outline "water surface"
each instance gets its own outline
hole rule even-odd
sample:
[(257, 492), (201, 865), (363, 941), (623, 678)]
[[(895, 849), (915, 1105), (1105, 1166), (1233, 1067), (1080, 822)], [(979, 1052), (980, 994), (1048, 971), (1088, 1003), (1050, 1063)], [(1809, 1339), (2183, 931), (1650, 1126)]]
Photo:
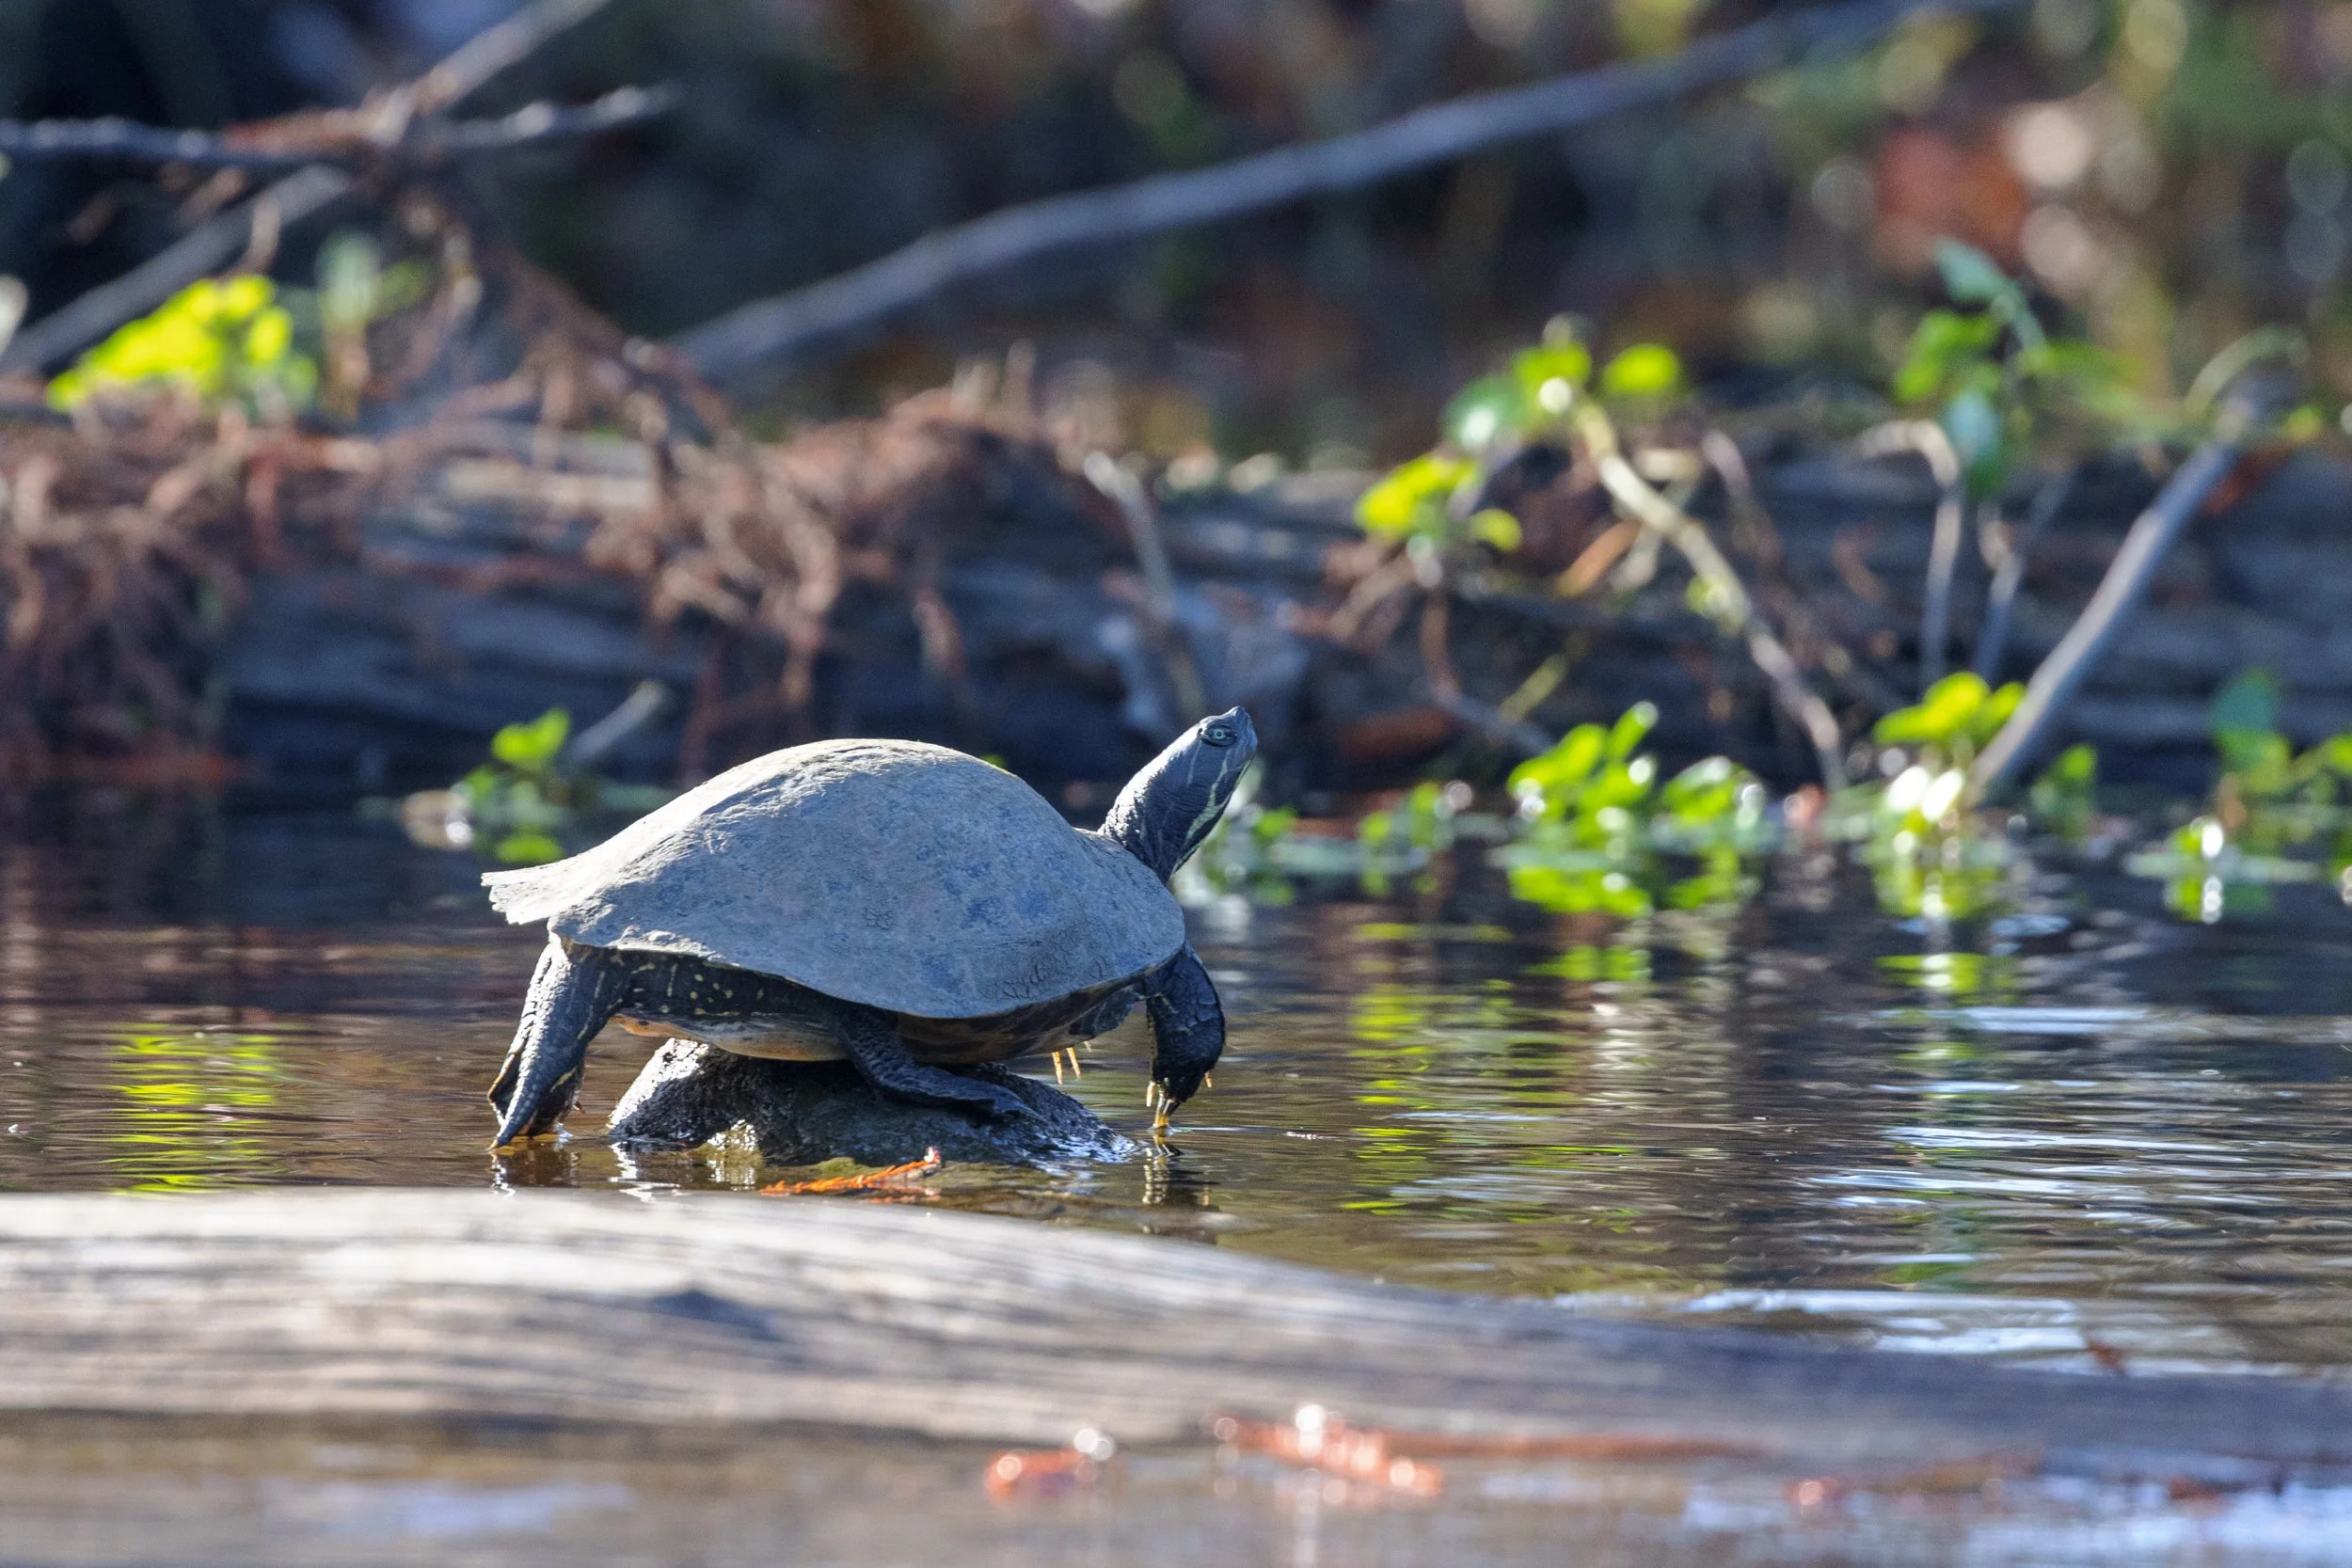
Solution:
[[(1839, 850), (1786, 854), (1747, 906), (1613, 923), (1518, 904), (1472, 851), (1386, 898), (1337, 884), (1272, 909), (1226, 898), (1194, 910), (1195, 934), (1232, 1020), (1229, 1055), (1164, 1156), (1125, 1166), (1017, 1173), (952, 1167), (930, 1183), (937, 1201), (1071, 1223), (1143, 1229), (1419, 1284), (1565, 1298), (1575, 1309), (1701, 1315), (1904, 1348), (1976, 1353), (2085, 1370), (2324, 1370), (2352, 1364), (2351, 914), (2318, 888), (2279, 888), (2269, 907), (2200, 926), (2164, 910), (2159, 888), (2096, 864), (2049, 860), (2010, 889), (2007, 921), (1939, 930), (1886, 920)], [(482, 1092), (504, 1048), (539, 938), (492, 923), (465, 858), (421, 850), (347, 813), (230, 812), (129, 800), (14, 807), (0, 822), (0, 1187), (22, 1191), (182, 1189), (275, 1183), (547, 1184), (663, 1191), (765, 1183), (784, 1176), (736, 1145), (630, 1159), (592, 1136), (652, 1042), (608, 1031), (564, 1147), (494, 1160)], [(1141, 1131), (1144, 1038), (1134, 1025), (1099, 1044), (1070, 1088), (1116, 1124)]]

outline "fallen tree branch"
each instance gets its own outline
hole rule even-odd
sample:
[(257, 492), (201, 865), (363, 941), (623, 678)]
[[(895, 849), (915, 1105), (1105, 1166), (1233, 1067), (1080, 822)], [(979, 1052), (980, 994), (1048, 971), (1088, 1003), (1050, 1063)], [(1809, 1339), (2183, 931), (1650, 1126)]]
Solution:
[(2004, 780), (2047, 734), (2146, 592), (2166, 552), (2236, 463), (2242, 444), (2260, 428), (2279, 391), (2274, 385), (2259, 384), (2223, 408), (2217, 432), (2189, 456), (2134, 524), (2087, 607), (2031, 677), (2024, 699), (1971, 768), (1971, 786), (1986, 793)]
[(689, 1194), (654, 1209), (612, 1195), (349, 1189), (178, 1196), (7, 1196), (0, 1212), (0, 1409), (310, 1419), (570, 1422), (634, 1430), (798, 1425), (955, 1439), (1059, 1443), (1086, 1425), (1133, 1445), (1195, 1441), (1213, 1412), (1276, 1418), (1311, 1401), (1371, 1424), (1434, 1430), (1487, 1446), (1581, 1436), (1738, 1449), (1784, 1474), (1898, 1453), (1916, 1464), (2030, 1447), (2058, 1473), (2099, 1473), (2190, 1455), (2249, 1455), (2280, 1465), (2339, 1463), (2352, 1435), (2352, 1391), (2319, 1378), (2210, 1376), (2098, 1379), (1986, 1364), (1982, 1359), (1851, 1349), (1779, 1336), (1602, 1320), (1538, 1302), (1393, 1287), (1210, 1247), (930, 1209)]
[(626, 87), (585, 105), (563, 106), (539, 102), (499, 119), (417, 129), (397, 144), (386, 145), (372, 135), (371, 117), (344, 112), (295, 120), (283, 128), (276, 122), (215, 133), (159, 127), (116, 119), (24, 122), (0, 120), (0, 154), (22, 159), (112, 159), (261, 171), (298, 169), (315, 164), (400, 161), (420, 164), (496, 153), (625, 128), (669, 113), (679, 100), (675, 88)]
[(1353, 189), (1505, 143), (1560, 132), (1613, 114), (1775, 68), (1817, 47), (1863, 43), (1923, 10), (1973, 11), (2003, 8), (2016, 0), (1850, 0), (1784, 14), (1701, 40), (1664, 60), (1625, 63), (1434, 105), (1353, 135), (1277, 149), (1212, 166), (1021, 204), (926, 236), (885, 257), (812, 285), (747, 304), (676, 337), (674, 344), (712, 378), (737, 376), (825, 339), (870, 326), (966, 280), (1053, 251), (1127, 240), (1225, 219), (1324, 193)]

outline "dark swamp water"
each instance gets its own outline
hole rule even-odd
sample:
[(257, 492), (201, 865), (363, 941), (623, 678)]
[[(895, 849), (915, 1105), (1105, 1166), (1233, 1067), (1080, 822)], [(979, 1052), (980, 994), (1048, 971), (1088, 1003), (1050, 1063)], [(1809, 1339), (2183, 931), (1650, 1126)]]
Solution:
[[(1746, 905), (1613, 924), (1520, 904), (1472, 847), (1390, 897), (1334, 883), (1271, 909), (1221, 897), (1191, 911), (1232, 1022), (1228, 1057), (1162, 1157), (1129, 1165), (1015, 1173), (950, 1166), (928, 1183), (936, 1202), (1248, 1250), (1401, 1282), (1562, 1299), (1564, 1309), (1670, 1315), (2081, 1370), (2323, 1372), (2352, 1366), (2352, 916), (2328, 889), (2294, 886), (2203, 925), (2167, 910), (2161, 886), (2095, 862), (2047, 858), (2011, 884), (2008, 920), (1932, 932), (1876, 913), (1867, 876), (1835, 847), (1784, 853)], [(657, 1203), (684, 1189), (752, 1187), (787, 1176), (735, 1146), (630, 1159), (592, 1135), (653, 1042), (609, 1032), (564, 1147), (494, 1160), (482, 1092), (506, 1042), (538, 938), (492, 923), (467, 858), (423, 850), (346, 812), (229, 811), (133, 799), (13, 805), (0, 819), (0, 1191), (183, 1190), (258, 1184), (558, 1185), (621, 1190)], [(770, 1442), (764, 1460), (485, 1450), (435, 1441), (318, 1439), (287, 1451), (115, 1431), (56, 1440), (0, 1429), (16, 1481), (0, 1486), (0, 1558), (63, 1562), (138, 1560), (72, 1499), (135, 1470), (141, 1517), (203, 1560), (510, 1560), (530, 1544), (555, 1555), (723, 1524), (752, 1544), (796, 1529), (811, 1561), (919, 1561), (913, 1540), (962, 1530), (975, 1560), (1357, 1562), (1554, 1560), (1769, 1561), (2329, 1561), (2352, 1559), (2352, 1500), (2262, 1495), (2200, 1513), (2157, 1495), (2051, 1496), (1988, 1514), (1847, 1517), (1837, 1532), (1791, 1526), (1782, 1496), (1582, 1480), (1576, 1521), (1504, 1477), (1488, 1513), (1359, 1517), (1279, 1477), (1248, 1481), (1227, 1514), (1199, 1512), (1232, 1488), (1204, 1459), (1141, 1460), (1120, 1502), (1012, 1522), (977, 1493), (977, 1459), (960, 1451)], [(1071, 1089), (1119, 1127), (1142, 1131), (1142, 1039), (1133, 1027), (1102, 1042)], [(180, 1524), (221, 1508), (251, 1528), (216, 1552)], [(849, 1497), (931, 1498), (901, 1521), (839, 1511)]]

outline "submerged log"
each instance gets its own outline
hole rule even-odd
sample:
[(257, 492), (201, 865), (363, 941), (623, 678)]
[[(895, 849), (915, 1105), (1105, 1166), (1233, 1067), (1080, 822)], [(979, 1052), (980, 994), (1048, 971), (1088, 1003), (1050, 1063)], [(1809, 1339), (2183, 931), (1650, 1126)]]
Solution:
[(814, 1164), (844, 1157), (865, 1165), (888, 1166), (919, 1160), (931, 1150), (947, 1162), (1025, 1164), (1132, 1158), (1137, 1148), (1076, 1101), (1041, 1082), (988, 1064), (962, 1071), (1008, 1089), (1029, 1107), (1029, 1115), (984, 1120), (953, 1109), (915, 1104), (880, 1095), (846, 1062), (803, 1063), (750, 1058), (691, 1041), (671, 1039), (658, 1049), (610, 1115), (606, 1135), (616, 1144), (672, 1148), (691, 1148), (740, 1126), (751, 1134), (766, 1163), (782, 1165)]
[(1761, 1335), (1601, 1321), (1534, 1303), (1399, 1289), (1216, 1250), (928, 1209), (741, 1196), (698, 1196), (649, 1205), (596, 1194), (342, 1191), (153, 1198), (93, 1196), (0, 1198), (0, 1407), (8, 1410), (614, 1423), (645, 1427), (798, 1424), (931, 1436), (1057, 1443), (1089, 1425), (1133, 1444), (1195, 1439), (1213, 1412), (1277, 1418), (1310, 1401), (1367, 1422), (1447, 1433), (1637, 1433), (1709, 1444), (1792, 1469), (1899, 1454), (1907, 1463), (2031, 1448), (2055, 1470), (2161, 1475), (2201, 1455), (2288, 1465), (2341, 1463), (2352, 1450), (2352, 1387), (2280, 1378), (2093, 1378), (2011, 1370), (1957, 1358), (1844, 1350)]

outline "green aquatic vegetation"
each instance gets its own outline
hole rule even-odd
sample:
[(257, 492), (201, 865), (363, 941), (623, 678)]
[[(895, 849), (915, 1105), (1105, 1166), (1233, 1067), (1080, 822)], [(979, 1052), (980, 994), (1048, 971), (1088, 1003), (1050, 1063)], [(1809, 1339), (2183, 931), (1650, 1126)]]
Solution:
[(1856, 843), (1858, 857), (1870, 867), (1881, 910), (1900, 918), (1940, 921), (1975, 918), (1994, 907), (2013, 857), (2005, 837), (1980, 821), (1968, 772), (1977, 753), (2001, 728), (2025, 694), (2015, 682), (1994, 689), (1974, 673), (1961, 672), (1934, 683), (1917, 704), (1886, 715), (1873, 729), (1883, 768), (1893, 770), (1883, 782), (1853, 786), (1833, 798), (1824, 819), (1825, 832)]
[(1754, 776), (1724, 757), (1709, 757), (1661, 782), (1655, 758), (1640, 749), (1659, 720), (1656, 706), (1644, 702), (1607, 726), (1585, 723), (1514, 770), (1507, 784), (1517, 810), (1507, 820), (1472, 810), (1476, 795), (1464, 782), (1423, 782), (1391, 806), (1365, 814), (1350, 839), (1304, 822), (1289, 808), (1267, 809), (1257, 800), (1259, 778), (1247, 779), (1219, 825), (1179, 876), (1179, 892), (1188, 896), (1237, 893), (1262, 902), (1286, 902), (1293, 895), (1292, 879), (1353, 878), (1373, 894), (1385, 893), (1394, 878), (1419, 873), (1464, 841), (1500, 844), (1495, 853), (1518, 896), (1557, 912), (1638, 917), (1661, 907), (1693, 908), (1745, 899), (1754, 888), (1753, 863), (1776, 839), (1765, 789)]
[(2244, 672), (2216, 695), (2210, 710), (2211, 733), (2220, 770), (2208, 808), (2169, 835), (2163, 844), (2128, 859), (2129, 870), (2166, 882), (2167, 905), (2185, 917), (2210, 923), (2228, 913), (2267, 908), (2269, 885), (2331, 879), (2352, 896), (2352, 733), (2335, 735), (2299, 752), (2277, 727), (2278, 682), (2267, 670)]
[(543, 864), (570, 853), (562, 835), (599, 819), (636, 816), (667, 801), (672, 792), (659, 787), (624, 785), (600, 777), (570, 750), (573, 739), (569, 714), (556, 707), (532, 720), (505, 725), (491, 739), (488, 758), (447, 789), (418, 792), (400, 803), (400, 818), (412, 839), (428, 847), (481, 850), (504, 864)]
[(2028, 816), (2069, 843), (2078, 843), (2087, 838), (2096, 807), (2098, 763), (2096, 749), (2087, 743), (2076, 743), (2059, 753), (2027, 789)]
[(296, 349), (294, 320), (269, 278), (248, 276), (226, 281), (203, 279), (183, 289), (151, 313), (119, 329), (50, 383), (48, 397), (54, 406), (69, 410), (107, 396), (137, 391), (174, 390), (212, 409), (234, 405), (264, 418), (286, 418), (310, 406), (319, 383), (316, 360)]
[(1639, 749), (1658, 721), (1656, 706), (1644, 702), (1609, 725), (1581, 724), (1545, 752), (1518, 766), (1508, 780), (1518, 808), (1513, 841), (1498, 854), (1517, 896), (1553, 911), (1639, 918), (1660, 906), (1685, 908), (1743, 899), (1754, 887), (1748, 865), (1772, 843), (1765, 790), (1754, 777), (1724, 757), (1708, 758), (1661, 783), (1655, 758)]

